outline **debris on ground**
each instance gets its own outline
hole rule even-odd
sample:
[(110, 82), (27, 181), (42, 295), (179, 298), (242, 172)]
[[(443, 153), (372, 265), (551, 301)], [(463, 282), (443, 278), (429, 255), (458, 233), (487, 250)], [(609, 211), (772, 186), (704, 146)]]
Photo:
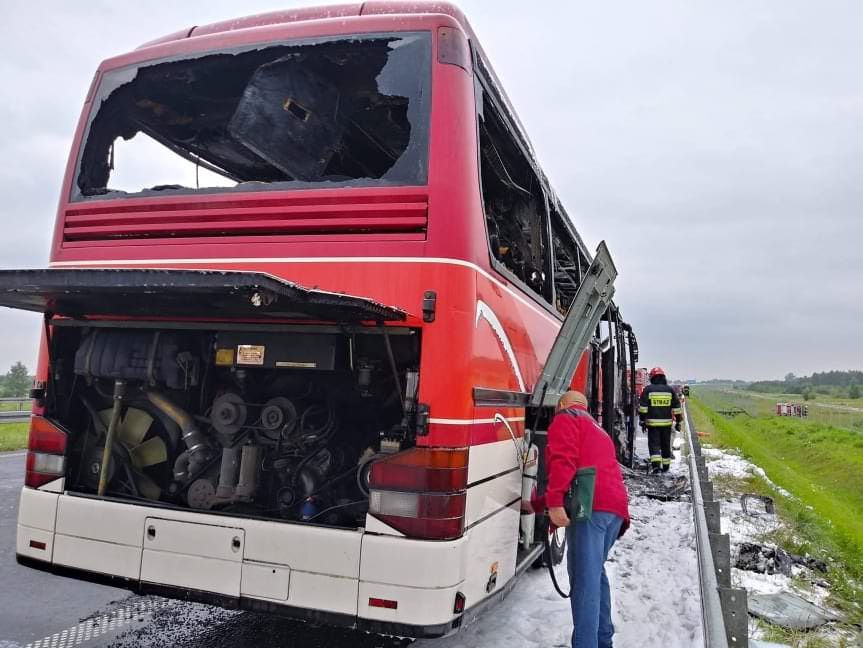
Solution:
[[(721, 510), (722, 533), (729, 533), (733, 558), (732, 571), (732, 586), (747, 589), (750, 612), (750, 640), (761, 640), (765, 638), (765, 622), (774, 623), (767, 615), (772, 596), (784, 602), (790, 609), (800, 600), (809, 615), (814, 607), (825, 620), (807, 633), (829, 645), (840, 645), (840, 641), (848, 641), (853, 632), (833, 622), (840, 615), (826, 606), (830, 593), (829, 584), (822, 578), (828, 566), (822, 561), (807, 555), (800, 556), (789, 553), (774, 544), (764, 541), (774, 538), (777, 534), (794, 536), (793, 530), (789, 529), (778, 516), (767, 512), (766, 503), (764, 508), (749, 505), (750, 497), (742, 498), (739, 492), (722, 497)], [(772, 482), (761, 468), (733, 452), (704, 445), (703, 453), (707, 460), (711, 478), (723, 476), (744, 480), (755, 475), (766, 482), (772, 491), (786, 497), (794, 497)], [(764, 615), (757, 613), (753, 605), (759, 605), (760, 599)], [(769, 643), (756, 644), (750, 641), (750, 645), (771, 646)]]
[(738, 569), (760, 573), (773, 574), (782, 574), (788, 576), (794, 575), (792, 567), (797, 566), (827, 574), (828, 567), (825, 562), (809, 556), (802, 556), (789, 553), (778, 547), (750, 542), (741, 542), (738, 547), (737, 557), (733, 566)]
[(841, 620), (839, 616), (823, 608), (817, 606), (790, 592), (781, 592), (773, 594), (750, 594), (748, 598), (748, 609), (750, 614), (766, 620), (775, 625), (788, 629), (807, 630), (819, 627), (830, 621), (836, 621)]
[(623, 473), (625, 482), (630, 496), (641, 496), (661, 501), (679, 501), (682, 496), (689, 493), (689, 481), (685, 474), (675, 473), (663, 473), (659, 475), (651, 475), (645, 469), (631, 468), (623, 468)]
[[(775, 506), (773, 498), (766, 496), (750, 493), (743, 493), (740, 498), (741, 507), (744, 513), (752, 515), (758, 515), (764, 513), (772, 515), (775, 514)], [(763, 511), (756, 509), (750, 509), (748, 502), (752, 500), (761, 502), (763, 506)]]
[(741, 542), (733, 566), (738, 569), (760, 573), (773, 574), (780, 574), (791, 576), (794, 563), (789, 554), (780, 548), (749, 542)]

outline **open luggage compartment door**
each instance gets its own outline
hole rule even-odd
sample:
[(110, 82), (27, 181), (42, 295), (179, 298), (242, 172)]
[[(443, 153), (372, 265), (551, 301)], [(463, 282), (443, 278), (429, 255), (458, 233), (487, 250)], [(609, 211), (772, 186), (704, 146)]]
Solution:
[(529, 406), (534, 407), (552, 407), (556, 405), (561, 395), (568, 389), (583, 352), (593, 335), (599, 321), (612, 299), (614, 292), (613, 284), (617, 276), (617, 270), (604, 241), (599, 244), (595, 256), (575, 295), (563, 324), (549, 354), (547, 361), (531, 395)]
[(181, 318), (250, 319), (302, 319), (327, 322), (405, 321), (405, 311), (360, 297), (312, 289), (261, 272), (155, 269), (37, 269), (0, 271), (0, 306), (76, 318), (177, 317)]

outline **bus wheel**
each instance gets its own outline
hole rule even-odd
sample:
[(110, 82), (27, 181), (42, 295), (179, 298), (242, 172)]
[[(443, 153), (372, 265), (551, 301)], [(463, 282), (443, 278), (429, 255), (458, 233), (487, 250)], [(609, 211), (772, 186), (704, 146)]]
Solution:
[(545, 561), (547, 565), (549, 563), (555, 566), (562, 562), (566, 553), (566, 528), (557, 528), (549, 532), (549, 546), (545, 553)]
[(552, 530), (550, 524), (543, 532), (548, 534), (548, 541), (545, 549), (538, 560), (532, 566), (536, 568), (546, 567), (550, 565), (555, 566), (561, 563), (566, 553), (566, 531), (563, 527)]

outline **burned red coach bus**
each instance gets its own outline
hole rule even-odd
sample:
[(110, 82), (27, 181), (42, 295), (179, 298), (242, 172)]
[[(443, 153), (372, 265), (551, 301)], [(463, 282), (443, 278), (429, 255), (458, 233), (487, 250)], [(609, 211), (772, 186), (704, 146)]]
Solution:
[(538, 448), (553, 400), (573, 382), (592, 396), (593, 408), (625, 457), (631, 454), (633, 335), (611, 300), (616, 272), (604, 245), (591, 257), (536, 162), (532, 149), (464, 16), (448, 4), (370, 2), (257, 16), (181, 31), (101, 64), (86, 99), (67, 166), (48, 269), (0, 272), (0, 305), (43, 312), (45, 321), (17, 533), (17, 560), (32, 567), (149, 592), (412, 636), (440, 636), (457, 629), (543, 552), (541, 521), (519, 514), (519, 498), (535, 481)]

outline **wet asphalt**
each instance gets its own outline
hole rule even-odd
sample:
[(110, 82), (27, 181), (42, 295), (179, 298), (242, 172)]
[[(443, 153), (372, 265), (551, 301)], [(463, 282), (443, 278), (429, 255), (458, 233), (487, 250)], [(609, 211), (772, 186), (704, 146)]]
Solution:
[(24, 453), (0, 453), (0, 648), (69, 648), (73, 646), (123, 648), (326, 648), (339, 647), (362, 648), (395, 648), (409, 645), (411, 641), (327, 627), (321, 627), (271, 616), (225, 610), (205, 605), (135, 595), (126, 591), (52, 575), (18, 565), (15, 560), (16, 524), (19, 491), (23, 482)]

